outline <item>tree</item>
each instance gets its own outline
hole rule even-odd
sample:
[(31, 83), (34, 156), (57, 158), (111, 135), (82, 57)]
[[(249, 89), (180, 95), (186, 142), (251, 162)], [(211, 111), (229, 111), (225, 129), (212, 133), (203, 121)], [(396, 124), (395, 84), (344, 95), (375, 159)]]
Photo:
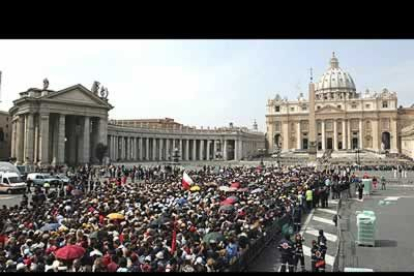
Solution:
[(103, 159), (105, 156), (107, 152), (108, 148), (108, 146), (101, 143), (98, 143), (96, 147), (96, 156), (98, 159), (100, 163), (101, 165), (102, 163)]

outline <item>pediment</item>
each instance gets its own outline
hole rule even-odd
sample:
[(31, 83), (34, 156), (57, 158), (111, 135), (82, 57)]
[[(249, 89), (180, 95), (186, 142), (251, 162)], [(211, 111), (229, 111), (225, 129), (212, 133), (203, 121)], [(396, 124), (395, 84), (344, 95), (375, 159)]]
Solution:
[(94, 105), (107, 108), (112, 109), (112, 106), (107, 102), (96, 95), (82, 85), (79, 84), (56, 92), (55, 92), (43, 97), (43, 98), (48, 99), (59, 102), (71, 103), (75, 104), (77, 103), (81, 104)]
[(325, 106), (320, 109), (315, 111), (316, 114), (324, 114), (337, 113), (341, 113), (344, 111), (336, 107), (331, 105), (326, 105), (328, 106)]

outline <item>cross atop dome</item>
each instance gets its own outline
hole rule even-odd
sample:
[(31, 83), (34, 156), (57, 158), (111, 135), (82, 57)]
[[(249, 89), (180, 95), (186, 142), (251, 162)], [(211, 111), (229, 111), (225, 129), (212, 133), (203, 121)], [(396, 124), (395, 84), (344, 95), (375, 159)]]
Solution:
[(332, 57), (330, 61), (331, 68), (339, 68), (339, 62), (335, 55), (335, 52), (333, 52), (332, 55)]

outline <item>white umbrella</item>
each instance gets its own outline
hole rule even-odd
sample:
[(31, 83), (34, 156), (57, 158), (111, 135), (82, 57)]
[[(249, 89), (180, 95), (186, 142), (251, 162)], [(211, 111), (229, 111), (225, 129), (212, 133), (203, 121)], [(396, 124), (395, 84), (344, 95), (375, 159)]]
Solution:
[(263, 191), (263, 189), (259, 188), (256, 189), (251, 192), (252, 194), (257, 193), (259, 193)]
[(221, 186), (217, 189), (221, 191), (226, 191), (224, 192), (229, 191), (230, 188), (226, 186)]

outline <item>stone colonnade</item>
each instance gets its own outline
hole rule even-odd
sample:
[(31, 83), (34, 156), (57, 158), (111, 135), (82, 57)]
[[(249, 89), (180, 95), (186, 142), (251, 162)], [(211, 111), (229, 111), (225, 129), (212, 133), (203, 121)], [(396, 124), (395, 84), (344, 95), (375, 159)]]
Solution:
[(108, 129), (108, 155), (112, 161), (172, 161), (176, 153), (181, 161), (203, 161), (226, 160), (240, 160), (250, 154), (256, 153), (259, 146), (264, 147), (264, 135), (251, 134), (255, 138), (244, 139), (242, 135), (238, 135), (237, 132), (228, 133), (212, 130), (189, 130), (183, 129), (174, 130), (130, 128), (112, 125)]

